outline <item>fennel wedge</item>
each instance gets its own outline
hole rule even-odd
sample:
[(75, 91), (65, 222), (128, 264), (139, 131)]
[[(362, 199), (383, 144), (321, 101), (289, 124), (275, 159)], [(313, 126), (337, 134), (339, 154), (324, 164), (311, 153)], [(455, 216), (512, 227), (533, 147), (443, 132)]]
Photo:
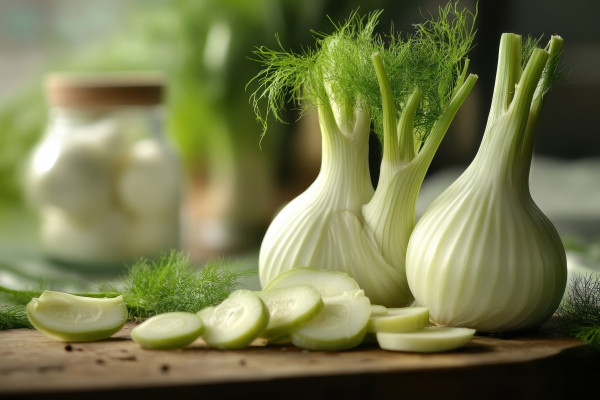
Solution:
[(38, 298), (34, 298), (27, 304), (27, 315), (31, 323), (38, 331), (55, 340), (70, 342), (94, 341), (107, 338), (122, 329), (127, 319), (127, 307), (121, 296), (110, 298), (88, 298), (65, 293), (45, 290)]

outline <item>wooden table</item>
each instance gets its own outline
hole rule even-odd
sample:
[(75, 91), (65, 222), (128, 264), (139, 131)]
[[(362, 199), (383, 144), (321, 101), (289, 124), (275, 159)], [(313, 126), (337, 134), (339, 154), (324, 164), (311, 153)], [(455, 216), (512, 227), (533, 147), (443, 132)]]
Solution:
[(258, 340), (249, 348), (238, 351), (224, 351), (208, 348), (200, 339), (186, 349), (171, 351), (145, 350), (129, 339), (130, 324), (108, 340), (86, 343), (63, 343), (50, 340), (36, 331), (25, 329), (0, 332), (0, 397), (19, 399), (41, 398), (60, 399), (92, 399), (99, 398), (113, 400), (140, 395), (168, 400), (183, 398), (204, 399), (245, 398), (314, 399), (369, 399), (454, 398), (503, 399), (520, 398), (535, 399), (574, 398), (592, 387), (595, 393), (589, 398), (597, 398), (597, 382), (600, 378), (600, 357), (576, 340), (560, 335), (552, 323), (548, 323), (536, 332), (508, 337), (476, 336), (464, 347), (453, 352), (433, 354), (419, 354), (385, 351), (374, 345), (365, 345), (351, 351), (335, 352), (317, 352), (302, 350), (292, 346), (266, 346)]

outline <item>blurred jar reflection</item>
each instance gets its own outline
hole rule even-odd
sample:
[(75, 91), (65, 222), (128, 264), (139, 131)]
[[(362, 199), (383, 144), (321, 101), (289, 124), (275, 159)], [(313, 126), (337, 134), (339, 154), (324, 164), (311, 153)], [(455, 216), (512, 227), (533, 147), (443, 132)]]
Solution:
[(139, 74), (81, 75), (53, 74), (48, 77), (46, 88), (50, 111), (46, 132), (33, 152), (27, 173), (25, 184), (29, 200), (39, 215), (39, 234), (43, 251), (48, 257), (61, 262), (86, 267), (118, 266), (139, 256), (154, 256), (165, 250), (179, 247), (179, 220), (182, 184), (181, 165), (175, 148), (169, 143), (163, 131), (162, 109), (163, 83), (159, 74)]

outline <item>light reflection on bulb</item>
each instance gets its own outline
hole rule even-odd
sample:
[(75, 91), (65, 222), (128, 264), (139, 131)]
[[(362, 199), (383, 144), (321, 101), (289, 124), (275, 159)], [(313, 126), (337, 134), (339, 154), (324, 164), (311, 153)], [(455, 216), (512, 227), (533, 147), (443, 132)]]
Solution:
[(33, 162), (33, 170), (35, 173), (42, 174), (49, 171), (53, 167), (57, 160), (60, 152), (60, 148), (59, 144), (57, 140), (48, 140), (45, 144), (43, 150), (36, 153)]

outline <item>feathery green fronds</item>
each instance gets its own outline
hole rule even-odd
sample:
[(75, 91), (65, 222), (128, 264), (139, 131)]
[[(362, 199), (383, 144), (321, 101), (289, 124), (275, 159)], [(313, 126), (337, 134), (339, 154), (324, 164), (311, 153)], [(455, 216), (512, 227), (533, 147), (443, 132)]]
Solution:
[[(201, 267), (193, 266), (188, 257), (179, 251), (173, 250), (153, 259), (140, 258), (129, 269), (123, 278), (116, 284), (101, 284), (97, 291), (71, 294), (87, 297), (115, 297), (122, 294), (129, 311), (129, 319), (137, 321), (162, 313), (177, 311), (196, 312), (206, 307), (220, 303), (233, 291), (239, 288), (239, 280), (254, 273), (252, 270), (243, 270), (224, 259), (212, 259)], [(43, 288), (28, 290), (16, 290), (0, 286), (0, 330), (30, 327), (24, 307), (32, 298), (37, 297), (43, 292)]]
[(228, 265), (221, 259), (210, 261), (200, 269), (196, 270), (192, 267), (188, 258), (177, 252), (172, 252), (155, 259), (141, 259), (131, 267), (124, 281), (124, 286), (122, 293), (129, 310), (130, 319), (139, 320), (162, 313), (176, 311), (196, 312), (208, 306), (216, 305), (222, 301), (234, 290), (238, 288), (238, 279), (248, 272), (241, 272)]
[(27, 317), (26, 310), (24, 305), (14, 305), (0, 304), (0, 330), (13, 329), (28, 328), (32, 327)]
[[(422, 95), (422, 100), (416, 113), (414, 122), (416, 139), (421, 142), (425, 141), (434, 124), (444, 111), (457, 89), (461, 86), (460, 77), (464, 77), (468, 63), (467, 55), (472, 48), (475, 34), (474, 25), (477, 11), (473, 12), (467, 9), (459, 9), (457, 2), (439, 8), (437, 19), (431, 16), (425, 22), (415, 25), (415, 33), (407, 35), (392, 30), (387, 40), (388, 45), (379, 50), (383, 64), (387, 72), (395, 102), (396, 109), (400, 115), (410, 95), (418, 88)], [(375, 131), (382, 135), (382, 120), (381, 101), (370, 101), (375, 122)]]
[[(300, 55), (286, 50), (277, 36), (278, 49), (259, 47), (254, 52), (254, 60), (262, 64), (265, 68), (248, 83), (247, 87), (257, 83), (258, 87), (249, 97), (258, 120), (263, 126), (263, 135), (266, 131), (269, 116), (273, 116), (278, 122), (284, 122), (283, 112), (289, 104), (301, 110), (316, 106), (321, 102), (335, 101), (339, 104), (354, 106), (362, 96), (362, 88), (352, 83), (359, 76), (365, 76), (365, 68), (371, 68), (368, 57), (373, 49), (373, 34), (381, 11), (374, 12), (365, 17), (360, 15), (355, 10), (344, 23), (337, 24), (332, 22), (335, 32), (329, 35), (321, 32), (313, 32), (316, 44), (314, 49), (306, 48)], [(263, 101), (265, 106), (261, 108)]]
[(555, 314), (558, 319), (563, 323), (569, 334), (585, 343), (595, 350), (600, 350), (600, 276), (592, 274), (573, 274), (569, 283), (567, 293)]
[(382, 99), (375, 71), (370, 58), (372, 54), (378, 52), (386, 69), (393, 93), (396, 109), (400, 114), (409, 97), (417, 87), (423, 93), (423, 99), (415, 117), (417, 139), (423, 142), (431, 128), (451, 99), (460, 77), (464, 75), (466, 56), (473, 46), (475, 13), (465, 9), (460, 10), (456, 1), (438, 9), (438, 19), (432, 17), (424, 22), (416, 25), (413, 34), (403, 34), (392, 29), (387, 36), (375, 32), (382, 11), (376, 11), (362, 17), (355, 10), (344, 23), (332, 23), (334, 30), (331, 34), (315, 33), (315, 49), (307, 49), (301, 54), (294, 54), (285, 50), (279, 41), (279, 48), (275, 50), (261, 47), (254, 52), (257, 61), (265, 67), (248, 85), (258, 84), (258, 88), (249, 96), (257, 117), (266, 132), (269, 115), (283, 123), (282, 112), (290, 102), (302, 110), (322, 102), (335, 102), (338, 107), (347, 108), (365, 107), (369, 111), (377, 133), (382, 137)]

